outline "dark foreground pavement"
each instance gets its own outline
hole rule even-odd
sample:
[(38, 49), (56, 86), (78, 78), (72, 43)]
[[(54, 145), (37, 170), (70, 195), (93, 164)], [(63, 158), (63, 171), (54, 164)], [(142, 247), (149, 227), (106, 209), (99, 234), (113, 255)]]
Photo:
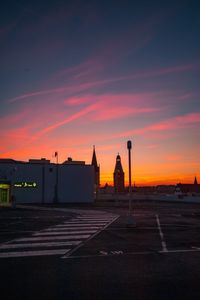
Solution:
[[(117, 220), (93, 238), (86, 241), (83, 245), (68, 256), (34, 257), (6, 258), (0, 258), (0, 271), (1, 299), (132, 299), (200, 299), (200, 206), (196, 205), (167, 203), (163, 204), (156, 203), (139, 203), (135, 206), (134, 217), (137, 224), (137, 228), (126, 228), (125, 223), (127, 210), (123, 208), (108, 208), (112, 212), (121, 215)], [(47, 220), (48, 213), (40, 212), (41, 221), (37, 226), (41, 228), (49, 225)], [(58, 215), (58, 212), (52, 212), (49, 221), (59, 223), (63, 214)], [(27, 226), (26, 219), (23, 225)]]

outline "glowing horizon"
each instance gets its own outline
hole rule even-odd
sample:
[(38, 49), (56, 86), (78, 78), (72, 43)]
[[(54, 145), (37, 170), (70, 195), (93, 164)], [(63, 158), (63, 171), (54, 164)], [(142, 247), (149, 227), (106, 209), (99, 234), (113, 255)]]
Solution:
[(198, 79), (200, 71), (200, 52), (199, 33), (196, 25), (199, 17), (196, 9), (181, 0), (181, 11), (178, 1), (172, 5), (168, 3), (145, 3), (148, 13), (145, 13), (143, 1), (136, 4), (128, 1), (125, 8), (123, 1), (105, 3), (87, 2), (76, 4), (72, 1), (61, 3), (44, 1), (40, 3), (31, 0), (22, 7), (17, 3), (11, 8), (5, 5), (1, 8), (0, 41), (3, 46), (0, 50), (1, 69), (0, 122), (0, 158), (8, 158), (27, 161), (32, 158), (40, 158), (44, 157), (53, 161), (53, 154), (58, 150), (60, 163), (71, 157), (75, 160), (84, 160), (88, 165), (92, 161), (92, 145), (96, 146), (97, 159), (101, 169), (101, 185), (113, 183), (113, 172), (117, 153), (120, 153), (127, 183), (127, 155), (126, 142), (131, 139), (133, 143), (132, 158), (132, 181), (137, 185), (145, 185), (187, 183), (193, 183), (195, 175), (200, 180), (200, 163), (199, 159), (200, 141), (200, 88)]

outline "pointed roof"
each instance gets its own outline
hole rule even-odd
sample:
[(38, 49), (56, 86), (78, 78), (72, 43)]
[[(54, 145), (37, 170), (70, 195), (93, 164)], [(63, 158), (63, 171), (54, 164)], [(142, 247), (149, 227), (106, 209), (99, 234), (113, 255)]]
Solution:
[(98, 167), (97, 162), (96, 154), (95, 150), (95, 146), (93, 146), (93, 153), (92, 160), (91, 164), (96, 168)]
[(198, 185), (197, 179), (195, 175), (194, 184), (194, 185)]
[(114, 173), (117, 173), (115, 172), (120, 171), (120, 173), (123, 173), (123, 170), (121, 162), (121, 158), (119, 154), (119, 152), (116, 158), (116, 161)]

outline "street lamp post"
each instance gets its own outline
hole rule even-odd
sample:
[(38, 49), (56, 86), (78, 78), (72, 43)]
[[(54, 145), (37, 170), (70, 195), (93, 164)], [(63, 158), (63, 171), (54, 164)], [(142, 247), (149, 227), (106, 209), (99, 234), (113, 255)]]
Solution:
[(128, 156), (128, 163), (129, 169), (128, 167), (129, 171), (129, 215), (131, 215), (132, 206), (131, 199), (132, 201), (131, 196), (132, 187), (131, 178), (131, 155), (132, 143), (130, 140), (127, 142)]
[(55, 152), (56, 162), (56, 179), (55, 190), (55, 194), (54, 203), (58, 203), (58, 152)]
[(128, 157), (128, 161), (129, 177), (129, 210), (127, 220), (126, 226), (129, 227), (136, 227), (136, 223), (133, 217), (132, 210), (132, 191), (131, 174), (131, 156), (132, 142), (129, 140), (128, 142), (127, 140)]

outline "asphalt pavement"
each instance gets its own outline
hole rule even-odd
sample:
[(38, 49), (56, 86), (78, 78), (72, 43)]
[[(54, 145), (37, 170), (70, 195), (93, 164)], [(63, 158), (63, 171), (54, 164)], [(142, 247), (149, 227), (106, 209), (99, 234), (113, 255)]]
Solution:
[(135, 202), (133, 208), (133, 216), (136, 227), (127, 227), (127, 216), (128, 208), (115, 205), (111, 207), (88, 207), (83, 210), (78, 207), (71, 209), (57, 210), (53, 209), (49, 210), (25, 209), (19, 208), (15, 210), (5, 209), (0, 209), (0, 241), (1, 299), (137, 299), (200, 299), (200, 293), (200, 221), (200, 205), (194, 204), (151, 202)]

